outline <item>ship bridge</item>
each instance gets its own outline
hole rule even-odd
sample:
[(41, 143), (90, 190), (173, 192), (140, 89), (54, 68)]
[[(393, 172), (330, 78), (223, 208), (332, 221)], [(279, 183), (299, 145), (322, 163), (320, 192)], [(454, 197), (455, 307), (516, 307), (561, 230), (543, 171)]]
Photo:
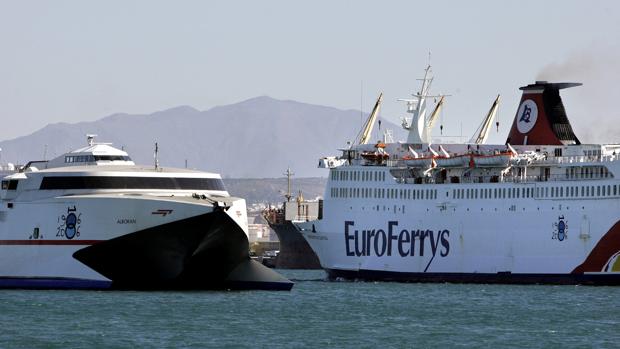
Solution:
[(136, 166), (126, 151), (115, 148), (109, 143), (95, 143), (94, 140), (95, 135), (87, 135), (88, 146), (69, 152), (47, 162), (33, 162), (28, 167), (41, 163), (43, 168), (51, 168), (75, 166), (112, 165), (117, 166)]

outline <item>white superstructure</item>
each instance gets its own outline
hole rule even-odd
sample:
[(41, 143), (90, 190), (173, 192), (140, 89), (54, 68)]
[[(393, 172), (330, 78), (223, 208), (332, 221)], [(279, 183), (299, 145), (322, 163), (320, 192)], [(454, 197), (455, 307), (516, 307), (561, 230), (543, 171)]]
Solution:
[(244, 199), (230, 197), (219, 175), (205, 172), (135, 165), (127, 153), (108, 144), (97, 144), (89, 135), (88, 146), (68, 153), (49, 161), (32, 162), (2, 179), (0, 198), (0, 287), (41, 288), (263, 288), (290, 289), (292, 284), (278, 275), (251, 262), (248, 254), (247, 215)]
[(415, 95), (416, 100), (407, 100), (414, 119), (403, 123), (410, 131), (407, 143), (385, 143), (354, 145), (341, 156), (322, 158), (319, 164), (330, 172), (319, 219), (307, 222), (296, 222), (297, 227), (319, 257), (322, 266), (332, 278), (340, 277), (383, 280), (524, 283), (579, 283), (620, 284), (620, 145), (581, 144), (573, 132), (560, 99), (559, 90), (580, 84), (537, 82), (522, 88), (523, 96), (506, 144), (429, 144), (424, 108), (430, 82), (427, 70), (420, 93)]

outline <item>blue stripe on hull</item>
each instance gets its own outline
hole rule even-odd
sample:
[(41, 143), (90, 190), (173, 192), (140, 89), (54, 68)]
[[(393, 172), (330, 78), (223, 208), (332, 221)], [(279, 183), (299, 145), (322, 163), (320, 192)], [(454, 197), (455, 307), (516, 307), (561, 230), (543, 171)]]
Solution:
[(373, 281), (416, 282), (425, 283), (469, 283), (492, 284), (531, 284), (582, 285), (620, 285), (620, 274), (515, 274), (507, 272), (503, 273), (417, 273), (386, 271), (368, 270), (360, 270), (356, 271), (348, 270), (325, 269), (330, 279), (340, 278)]
[(111, 288), (112, 282), (110, 281), (84, 279), (66, 278), (24, 277), (0, 277), (0, 288), (9, 289), (61, 289), (84, 290), (98, 290)]

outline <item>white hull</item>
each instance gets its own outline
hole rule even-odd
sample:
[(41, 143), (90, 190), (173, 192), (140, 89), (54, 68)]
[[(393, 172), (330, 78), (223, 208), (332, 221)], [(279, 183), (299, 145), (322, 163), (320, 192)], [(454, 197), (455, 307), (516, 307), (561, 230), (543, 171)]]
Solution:
[[(36, 279), (68, 279), (83, 280), (87, 284), (94, 281), (103, 283), (95, 285), (103, 285), (112, 281), (73, 257), (74, 253), (87, 247), (137, 232), (189, 218), (211, 213), (215, 210), (211, 202), (189, 198), (183, 199), (163, 198), (148, 196), (133, 196), (97, 194), (46, 199), (25, 203), (15, 202), (13, 208), (2, 211), (3, 221), (0, 227), (0, 253), (3, 257), (3, 262), (0, 266), (0, 277), (5, 278)], [(232, 207), (227, 211), (232, 219), (237, 221), (239, 229), (243, 231), (247, 230), (247, 219), (245, 215), (245, 201), (240, 199), (233, 202)], [(67, 228), (66, 220), (69, 214), (74, 214), (78, 219), (75, 230)]]
[[(620, 186), (617, 181), (597, 181), (579, 182), (580, 186), (608, 187), (617, 186), (616, 195), (607, 195), (594, 198), (552, 199), (540, 195), (528, 198), (466, 200), (454, 198), (453, 191), (464, 188), (462, 184), (448, 185), (409, 185), (408, 189), (424, 193), (421, 199), (333, 199), (324, 201), (324, 217), (320, 220), (296, 224), (319, 258), (322, 266), (333, 276), (424, 281), (440, 276), (440, 281), (518, 281), (520, 276), (527, 276), (523, 281), (569, 283), (582, 282), (584, 275), (602, 275), (605, 283), (620, 283), (620, 263), (608, 263), (620, 246), (620, 195)], [(559, 183), (521, 184), (467, 184), (475, 190), (515, 189), (520, 192), (526, 188), (543, 190)], [(402, 185), (384, 185), (385, 190), (394, 190), (401, 196)], [(564, 182), (564, 188), (578, 183)], [(427, 198), (426, 192), (437, 190)]]
[(89, 146), (66, 154), (49, 161), (35, 162), (41, 169), (30, 163), (15, 173), (3, 178), (0, 195), (0, 288), (159, 289), (266, 289), (291, 290), (292, 282), (250, 259), (245, 200), (229, 196), (219, 175), (182, 169), (137, 167), (126, 153), (105, 144), (95, 144), (89, 135)]

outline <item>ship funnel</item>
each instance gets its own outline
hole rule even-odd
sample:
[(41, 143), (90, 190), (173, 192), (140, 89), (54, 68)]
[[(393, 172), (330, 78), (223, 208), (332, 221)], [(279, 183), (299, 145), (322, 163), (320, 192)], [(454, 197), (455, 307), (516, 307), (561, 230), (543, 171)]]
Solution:
[(519, 88), (524, 92), (510, 132), (506, 142), (515, 145), (557, 145), (580, 144), (580, 142), (574, 133), (565, 111), (559, 92), (560, 89), (572, 87), (581, 86), (581, 83), (550, 83), (546, 81), (536, 81), (536, 83)]

